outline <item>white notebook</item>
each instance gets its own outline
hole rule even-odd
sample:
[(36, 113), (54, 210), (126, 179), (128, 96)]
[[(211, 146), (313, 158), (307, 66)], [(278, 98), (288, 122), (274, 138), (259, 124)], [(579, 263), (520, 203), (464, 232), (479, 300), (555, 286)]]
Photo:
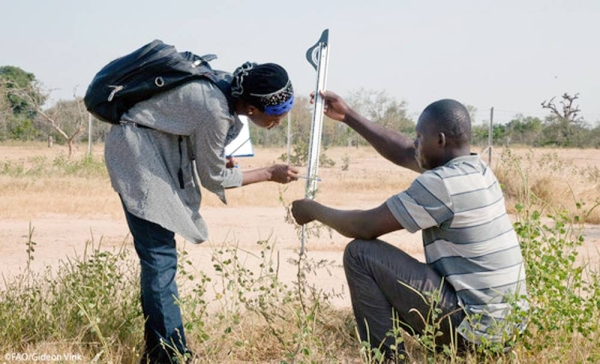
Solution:
[(239, 134), (230, 144), (225, 147), (225, 153), (226, 157), (253, 157), (254, 155), (252, 143), (250, 136), (249, 125), (249, 121), (246, 116), (239, 116), (239, 117), (243, 124), (243, 126)]

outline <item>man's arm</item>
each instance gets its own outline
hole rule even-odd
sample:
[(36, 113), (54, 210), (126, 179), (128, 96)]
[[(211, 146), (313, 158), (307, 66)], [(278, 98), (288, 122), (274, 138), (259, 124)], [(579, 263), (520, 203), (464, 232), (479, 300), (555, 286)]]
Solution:
[(418, 172), (422, 172), (415, 158), (415, 150), (413, 141), (405, 136), (401, 134), (385, 128), (378, 124), (371, 122), (350, 108), (340, 96), (330, 91), (325, 91), (322, 95), (325, 101), (325, 115), (335, 120), (343, 122), (353, 129), (369, 142), (383, 157), (398, 165), (412, 170)]
[(340, 210), (331, 208), (309, 199), (294, 201), (292, 205), (292, 213), (297, 223), (302, 225), (314, 220), (316, 220), (332, 228), (345, 236), (350, 238), (371, 240), (390, 232), (403, 229), (402, 226), (393, 215), (385, 203), (371, 210)]

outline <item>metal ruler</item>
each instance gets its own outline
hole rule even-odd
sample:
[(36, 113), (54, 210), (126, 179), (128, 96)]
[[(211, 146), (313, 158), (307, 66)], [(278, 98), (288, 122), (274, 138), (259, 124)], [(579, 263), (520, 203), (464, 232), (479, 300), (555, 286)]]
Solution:
[[(314, 93), (314, 105), (309, 146), (307, 180), (305, 194), (305, 198), (314, 199), (317, 188), (319, 160), (324, 114), (324, 101), (320, 93), (325, 91), (327, 76), (327, 72), (329, 57), (329, 45), (328, 40), (329, 30), (325, 29), (316, 44), (308, 49), (306, 53), (306, 57), (309, 63), (314, 67), (317, 72), (317, 76), (316, 87)], [(304, 254), (305, 250), (305, 242), (306, 236), (305, 225), (302, 225), (302, 232), (300, 254)]]

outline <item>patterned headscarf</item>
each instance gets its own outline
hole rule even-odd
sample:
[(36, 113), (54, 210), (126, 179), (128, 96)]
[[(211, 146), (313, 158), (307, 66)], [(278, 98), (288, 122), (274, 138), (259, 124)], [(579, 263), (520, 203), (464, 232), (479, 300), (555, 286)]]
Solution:
[(294, 100), (294, 94), (292, 85), (287, 73), (281, 66), (272, 63), (260, 64), (246, 62), (234, 71), (232, 85), (232, 96), (235, 98), (242, 98), (268, 115), (281, 115), (291, 110)]

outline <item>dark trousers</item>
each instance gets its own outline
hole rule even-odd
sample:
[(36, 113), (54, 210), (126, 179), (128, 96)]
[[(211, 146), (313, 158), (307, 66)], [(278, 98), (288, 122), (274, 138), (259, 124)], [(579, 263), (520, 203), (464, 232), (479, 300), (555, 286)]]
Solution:
[(361, 341), (369, 342), (372, 348), (380, 347), (387, 354), (391, 354), (390, 346), (395, 345), (401, 354), (404, 350), (404, 344), (395, 342), (395, 337), (386, 334), (394, 329), (394, 324), (410, 334), (423, 334), (426, 326), (424, 320), (428, 315), (432, 307), (423, 297), (427, 298), (426, 292), (440, 291), (440, 297), (436, 307), (442, 309), (437, 318), (447, 315), (450, 317), (441, 321), (437, 330), (442, 332), (442, 336), (436, 338), (436, 346), (456, 342), (457, 335), (459, 347), (465, 344), (455, 330), (464, 317), (464, 311), (459, 307), (455, 290), (451, 285), (444, 282), (439, 274), (427, 264), (418, 261), (401, 250), (381, 240), (353, 240), (346, 248), (344, 254), (344, 268), (350, 291), (351, 299)]
[(124, 207), (126, 217), (134, 242), (135, 249), (140, 260), (141, 268), (141, 300), (145, 323), (145, 332), (144, 336), (146, 345), (144, 357), (151, 363), (171, 363), (175, 352), (182, 354), (188, 352), (182, 321), (181, 313), (177, 301), (179, 297), (175, 279), (177, 267), (177, 254), (174, 233), (156, 224), (134, 216)]

